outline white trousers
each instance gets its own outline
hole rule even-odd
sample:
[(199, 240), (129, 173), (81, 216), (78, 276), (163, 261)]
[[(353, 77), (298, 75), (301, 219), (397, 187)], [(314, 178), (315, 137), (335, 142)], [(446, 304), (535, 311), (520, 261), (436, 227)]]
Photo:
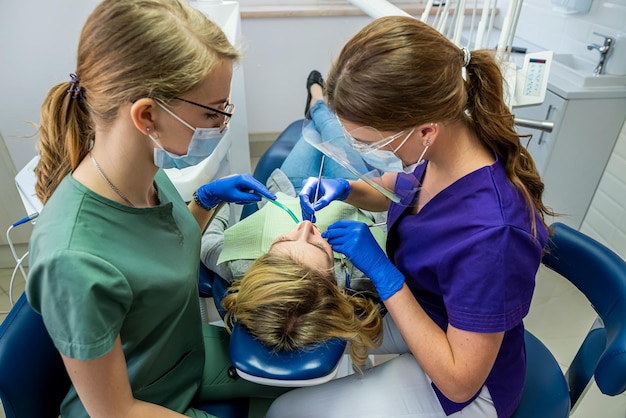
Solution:
[[(386, 315), (385, 320), (383, 345), (373, 354), (400, 354), (399, 356), (373, 368), (319, 385), (296, 389), (280, 396), (271, 406), (266, 416), (268, 418), (295, 418), (322, 417), (327, 418), (368, 417), (412, 417), (437, 418), (446, 416), (431, 385), (431, 381), (409, 351), (390, 315)], [(489, 391), (484, 386), (479, 396), (469, 406), (449, 417), (493, 418), (497, 416)]]

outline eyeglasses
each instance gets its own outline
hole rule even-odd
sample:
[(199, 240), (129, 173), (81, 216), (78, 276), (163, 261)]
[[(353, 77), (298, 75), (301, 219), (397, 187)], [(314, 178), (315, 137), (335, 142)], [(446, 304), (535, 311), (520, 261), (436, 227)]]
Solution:
[(220, 126), (220, 132), (222, 132), (228, 124), (234, 113), (235, 109), (235, 105), (227, 101), (224, 106), (224, 110), (221, 110), (190, 101), (179, 97), (174, 97), (174, 99), (178, 100), (200, 107), (204, 109), (209, 110), (224, 116), (223, 120)]
[[(342, 124), (344, 135), (350, 145), (358, 152), (364, 154), (377, 150), (389, 144), (402, 135), (407, 130), (403, 130), (390, 136), (384, 137), (382, 135), (377, 129), (369, 126), (357, 128), (349, 132)], [(366, 138), (369, 140), (360, 139), (358, 138)]]

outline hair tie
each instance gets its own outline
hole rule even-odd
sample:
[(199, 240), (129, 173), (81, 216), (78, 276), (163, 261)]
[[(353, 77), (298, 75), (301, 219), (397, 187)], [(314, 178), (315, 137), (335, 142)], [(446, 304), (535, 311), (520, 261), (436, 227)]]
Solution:
[(70, 73), (71, 80), (68, 84), (68, 88), (67, 92), (72, 94), (71, 98), (76, 99), (84, 99), (85, 97), (84, 88), (80, 86), (80, 78), (74, 73)]
[(471, 54), (469, 49), (465, 47), (462, 47), (463, 57), (463, 67), (467, 67), (470, 62), (471, 58)]

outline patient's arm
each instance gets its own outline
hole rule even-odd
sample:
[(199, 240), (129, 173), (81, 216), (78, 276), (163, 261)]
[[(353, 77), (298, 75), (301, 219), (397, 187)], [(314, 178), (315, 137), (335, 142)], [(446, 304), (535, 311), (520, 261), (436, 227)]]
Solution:
[(215, 215), (213, 219), (202, 236), (201, 251), (201, 262), (211, 270), (229, 282), (232, 281), (232, 274), (226, 263), (216, 264), (223, 249), (224, 231), (229, 227), (230, 209), (229, 205), (224, 205)]

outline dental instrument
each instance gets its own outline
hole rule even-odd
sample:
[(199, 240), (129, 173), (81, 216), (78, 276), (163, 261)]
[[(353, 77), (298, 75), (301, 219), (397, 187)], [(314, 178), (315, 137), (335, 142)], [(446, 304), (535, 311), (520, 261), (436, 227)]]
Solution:
[(349, 0), (351, 3), (361, 9), (362, 11), (371, 16), (378, 15), (392, 15), (412, 17), (407, 12), (385, 0)]
[(282, 203), (275, 200), (270, 199), (263, 195), (259, 194), (262, 198), (272, 203), (285, 211), (294, 220), (296, 224), (300, 224), (300, 221), (292, 211)]
[(340, 264), (345, 274), (344, 279), (345, 277), (345, 289), (347, 294), (351, 296), (352, 292), (350, 280), (350, 273), (345, 255), (341, 254), (340, 260)]
[(473, 49), (482, 49), (487, 42), (483, 40), (484, 34), (486, 29), (488, 30), (487, 26), (489, 18), (489, 11), (491, 7), (491, 0), (487, 0), (486, 2), (483, 2), (483, 7), (480, 20), (479, 20)]
[[(445, 35), (447, 20), (450, 13), (450, 8), (452, 1), (445, 1), (447, 2), (441, 4), (443, 4), (443, 10), (441, 14), (439, 15), (440, 19), (437, 25), (433, 24), (433, 28), (434, 27), (441, 33)], [(439, 9), (441, 9), (441, 5), (440, 4)]]
[[(325, 159), (325, 155), (323, 154), (322, 154), (318, 176), (318, 179), (315, 193), (314, 197), (314, 201), (311, 203), (314, 205), (318, 198), (319, 189), (321, 181)], [(315, 215), (314, 211), (311, 216), (311, 221), (313, 221)]]
[(421, 20), (422, 22), (427, 23), (430, 12), (433, 5), (433, 0), (428, 0), (428, 1), (425, 7), (424, 8), (423, 15), (422, 13)]
[(381, 221), (383, 222), (372, 223), (367, 225), (368, 228), (376, 227), (386, 225), (386, 221)]
[(489, 41), (491, 40), (491, 35), (494, 24), (495, 15), (496, 13), (498, 0), (493, 0), (493, 3), (489, 11), (489, 20), (487, 24), (487, 34), (485, 39)]
[(461, 46), (461, 36), (462, 34), (464, 21), (466, 0), (460, 0), (454, 10), (453, 22), (455, 22), (450, 24), (451, 29), (454, 23), (454, 29), (451, 33), (451, 39), (457, 46)]

